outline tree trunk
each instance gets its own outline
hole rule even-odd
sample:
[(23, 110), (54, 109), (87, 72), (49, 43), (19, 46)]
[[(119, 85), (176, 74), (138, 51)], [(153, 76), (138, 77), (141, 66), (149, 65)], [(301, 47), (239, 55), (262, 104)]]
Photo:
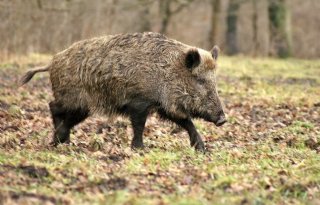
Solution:
[(144, 6), (140, 12), (139, 13), (139, 17), (140, 21), (138, 25), (139, 27), (138, 31), (141, 32), (147, 31), (151, 31), (150, 15), (149, 8), (148, 6)]
[(227, 54), (232, 55), (238, 53), (237, 36), (237, 27), (238, 15), (238, 11), (240, 6), (240, 2), (237, 0), (230, 0), (229, 5), (227, 12), (227, 24), (226, 39), (226, 43), (227, 49), (226, 47)]
[(259, 51), (259, 47), (260, 47), (258, 39), (258, 7), (257, 3), (258, 4), (257, 0), (252, 0), (253, 6), (252, 22), (253, 32), (253, 56), (257, 56)]
[[(180, 12), (190, 4), (194, 0), (177, 1), (179, 0), (159, 0), (159, 8), (161, 20), (161, 24), (160, 33), (162, 33), (166, 34), (169, 23), (172, 17)], [(171, 8), (172, 5), (176, 5), (176, 8), (174, 9)]]
[(160, 34), (161, 33), (165, 34), (167, 33), (167, 29), (169, 21), (171, 17), (170, 5), (171, 1), (169, 0), (160, 0), (159, 4), (160, 8), (161, 22)]
[(219, 20), (221, 9), (221, 0), (212, 0), (210, 1), (211, 5), (211, 25), (209, 33), (208, 43), (208, 47), (212, 48), (212, 46), (217, 44), (218, 40), (217, 39), (219, 30)]
[(269, 22), (270, 38), (270, 42), (271, 46), (270, 55), (274, 56), (283, 57), (281, 58), (289, 57), (291, 54), (292, 43), (291, 40), (290, 21), (290, 18), (288, 9), (285, 0), (269, 0), (268, 11)]

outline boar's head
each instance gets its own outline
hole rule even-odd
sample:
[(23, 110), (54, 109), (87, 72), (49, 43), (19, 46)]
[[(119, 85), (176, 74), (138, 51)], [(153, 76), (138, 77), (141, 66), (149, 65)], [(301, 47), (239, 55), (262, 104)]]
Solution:
[(192, 95), (192, 105), (186, 105), (189, 107), (185, 109), (188, 110), (191, 117), (201, 118), (207, 121), (212, 122), (217, 126), (223, 125), (226, 121), (226, 119), (222, 104), (217, 91), (216, 73), (217, 65), (217, 61), (219, 53), (219, 48), (215, 45), (210, 52), (197, 48), (190, 48), (185, 54), (185, 65), (189, 71), (192, 75), (192, 80), (188, 82), (192, 84), (193, 91), (189, 92), (190, 95)]

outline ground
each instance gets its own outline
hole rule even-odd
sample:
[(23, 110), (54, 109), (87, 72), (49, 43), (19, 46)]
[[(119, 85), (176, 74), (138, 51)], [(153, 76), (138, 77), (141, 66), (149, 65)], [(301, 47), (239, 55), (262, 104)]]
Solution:
[(320, 61), (288, 59), (283, 60), (239, 57), (224, 57), (220, 58), (217, 78), (220, 94), (223, 100), (228, 118), (228, 123), (219, 128), (210, 123), (199, 120), (194, 121), (205, 142), (207, 151), (205, 154), (196, 152), (190, 147), (187, 134), (171, 124), (160, 120), (154, 115), (148, 119), (144, 137), (146, 146), (145, 150), (131, 151), (130, 146), (132, 132), (129, 121), (124, 118), (91, 118), (75, 128), (71, 136), (72, 145), (59, 145), (56, 149), (49, 146), (52, 130), (48, 102), (53, 99), (47, 73), (38, 74), (27, 86), (17, 88), (16, 81), (27, 69), (49, 62), (50, 56), (34, 55), (26, 57), (18, 57), (2, 62), (0, 66), (0, 204), (271, 204), (320, 204)]

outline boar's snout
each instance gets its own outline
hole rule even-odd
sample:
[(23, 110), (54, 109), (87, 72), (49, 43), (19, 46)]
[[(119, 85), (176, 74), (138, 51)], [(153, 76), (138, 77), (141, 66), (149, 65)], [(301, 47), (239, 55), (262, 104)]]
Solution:
[(227, 122), (226, 117), (223, 111), (221, 111), (218, 116), (214, 121), (214, 124), (217, 126), (221, 126), (225, 123)]

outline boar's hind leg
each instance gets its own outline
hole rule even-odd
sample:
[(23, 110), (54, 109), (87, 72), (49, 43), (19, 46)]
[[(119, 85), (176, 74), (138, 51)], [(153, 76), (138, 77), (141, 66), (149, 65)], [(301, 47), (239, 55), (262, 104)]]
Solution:
[(202, 140), (193, 123), (190, 118), (184, 119), (175, 118), (168, 115), (165, 111), (161, 110), (158, 112), (161, 118), (169, 120), (175, 123), (186, 130), (188, 132), (190, 140), (190, 143), (193, 148), (194, 146), (196, 150), (204, 152), (205, 150), (204, 144)]
[(63, 108), (60, 104), (53, 101), (49, 103), (50, 108), (52, 116), (54, 126), (55, 130), (53, 139), (52, 144), (55, 146), (59, 144), (60, 143), (69, 143), (70, 141), (70, 132), (71, 128), (82, 121), (87, 118), (88, 114), (88, 110), (78, 109), (76, 109), (72, 110)]
[(129, 115), (132, 126), (134, 135), (132, 141), (131, 146), (133, 149), (138, 148), (142, 148), (144, 147), (143, 140), (143, 133), (146, 121), (149, 111), (150, 103), (147, 102), (143, 100), (135, 100), (137, 101), (133, 101), (130, 103), (125, 105), (118, 110), (121, 114)]

